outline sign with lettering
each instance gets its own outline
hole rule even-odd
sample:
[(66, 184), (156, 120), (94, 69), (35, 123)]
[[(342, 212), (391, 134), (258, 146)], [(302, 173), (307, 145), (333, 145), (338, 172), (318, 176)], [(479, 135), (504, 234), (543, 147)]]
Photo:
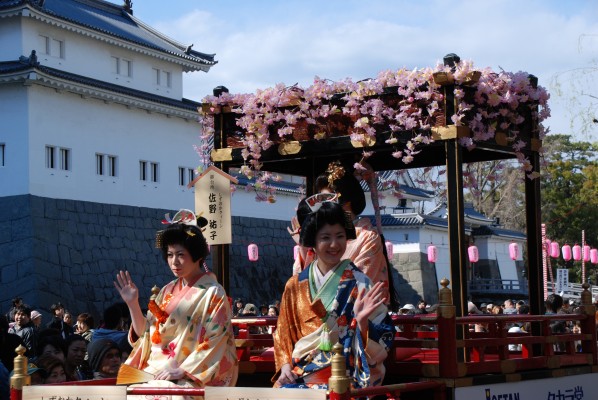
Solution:
[(127, 386), (87, 386), (35, 385), (32, 386), (24, 386), (22, 399), (25, 400), (119, 400), (126, 399), (127, 393)]
[(595, 383), (598, 377), (598, 373), (588, 374), (574, 375), (562, 377), (556, 377), (545, 379), (537, 379), (497, 384), (483, 385), (456, 388), (454, 398), (459, 399), (484, 400), (537, 400), (591, 400), (598, 399), (598, 387)]
[(205, 400), (326, 400), (326, 390), (314, 389), (289, 389), (267, 388), (233, 387), (205, 387)]
[(228, 244), (232, 243), (231, 213), (230, 200), (231, 196), (230, 183), (239, 183), (235, 178), (225, 173), (214, 166), (210, 166), (188, 186), (195, 186), (195, 211), (196, 215), (206, 218), (208, 223), (203, 233), (209, 245)]
[(568, 269), (557, 269), (557, 277), (556, 292), (560, 292), (569, 290), (569, 273)]

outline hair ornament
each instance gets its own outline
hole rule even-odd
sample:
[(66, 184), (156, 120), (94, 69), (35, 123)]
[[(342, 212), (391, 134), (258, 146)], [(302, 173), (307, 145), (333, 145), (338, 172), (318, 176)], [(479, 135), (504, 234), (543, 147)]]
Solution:
[(331, 189), (335, 190), (334, 181), (342, 178), (345, 174), (345, 170), (340, 161), (332, 161), (328, 166), (326, 173), (328, 176), (328, 184)]
[(319, 210), (324, 202), (331, 202), (338, 203), (338, 197), (339, 197), (337, 193), (329, 193), (324, 192), (318, 193), (306, 198), (306, 203), (312, 212), (315, 212)]
[(170, 213), (165, 214), (165, 218), (161, 221), (163, 225), (168, 225), (178, 223), (188, 225), (197, 226), (197, 219), (195, 215), (191, 210), (185, 209), (181, 209), (176, 213), (172, 219), (170, 217)]
[[(180, 209), (171, 219), (170, 213), (166, 213), (164, 219), (160, 222), (164, 225), (178, 224), (190, 226), (196, 226), (203, 232), (208, 222), (205, 218), (201, 217), (197, 217), (191, 210), (185, 209)], [(162, 237), (164, 230), (160, 230), (156, 232), (155, 248), (162, 248)], [(196, 235), (191, 229), (185, 229), (185, 233), (189, 236), (192, 237)]]

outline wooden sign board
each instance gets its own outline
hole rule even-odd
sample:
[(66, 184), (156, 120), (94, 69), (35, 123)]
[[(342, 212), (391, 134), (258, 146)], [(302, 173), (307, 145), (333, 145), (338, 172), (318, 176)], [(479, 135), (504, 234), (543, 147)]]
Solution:
[(289, 389), (267, 388), (235, 387), (205, 387), (205, 400), (326, 400), (326, 390), (314, 389)]
[(210, 166), (189, 185), (195, 186), (195, 211), (196, 215), (206, 218), (208, 223), (203, 233), (209, 245), (228, 244), (232, 243), (231, 210), (231, 193), (230, 186), (231, 182), (238, 183), (236, 179), (220, 170), (214, 166)]
[(32, 386), (24, 386), (22, 399), (25, 400), (111, 400), (121, 400), (126, 399), (127, 393), (127, 386), (76, 386), (72, 385), (68, 386), (52, 385), (34, 385)]

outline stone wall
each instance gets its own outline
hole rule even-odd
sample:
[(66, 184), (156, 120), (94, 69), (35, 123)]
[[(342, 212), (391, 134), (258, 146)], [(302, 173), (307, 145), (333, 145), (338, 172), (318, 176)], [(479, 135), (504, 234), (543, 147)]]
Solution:
[(427, 259), (427, 254), (416, 252), (412, 253), (403, 253), (395, 254), (391, 262), (396, 273), (394, 283), (398, 293), (402, 305), (409, 303), (416, 305), (419, 300), (423, 298), (428, 304), (434, 304), (438, 302), (438, 293), (439, 285), (437, 281), (435, 268), (431, 267)]
[[(162, 286), (173, 278), (159, 251), (154, 248), (155, 232), (163, 227), (160, 222), (165, 213), (176, 211), (45, 198), (28, 195), (0, 198), (0, 311), (5, 314), (10, 307), (11, 299), (17, 296), (24, 298), (25, 302), (44, 314), (44, 321), (48, 321), (50, 304), (60, 301), (73, 313), (90, 312), (99, 320), (104, 309), (120, 299), (112, 283), (118, 270), (129, 270), (140, 290), (141, 304), (146, 304), (152, 285)], [(268, 303), (280, 297), (286, 280), (290, 277), (294, 244), (286, 230), (287, 224), (282, 221), (233, 217), (233, 240), (235, 244), (231, 246), (230, 296), (243, 298), (257, 304)], [(260, 245), (260, 259), (256, 262), (248, 262), (247, 245), (252, 242)]]

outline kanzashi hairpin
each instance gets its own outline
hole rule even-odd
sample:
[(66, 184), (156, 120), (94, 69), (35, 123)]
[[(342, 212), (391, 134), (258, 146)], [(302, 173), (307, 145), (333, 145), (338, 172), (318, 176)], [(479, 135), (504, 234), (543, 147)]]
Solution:
[(319, 210), (323, 202), (333, 202), (337, 203), (338, 195), (335, 193), (317, 193), (305, 199), (306, 203), (312, 212), (315, 212)]

